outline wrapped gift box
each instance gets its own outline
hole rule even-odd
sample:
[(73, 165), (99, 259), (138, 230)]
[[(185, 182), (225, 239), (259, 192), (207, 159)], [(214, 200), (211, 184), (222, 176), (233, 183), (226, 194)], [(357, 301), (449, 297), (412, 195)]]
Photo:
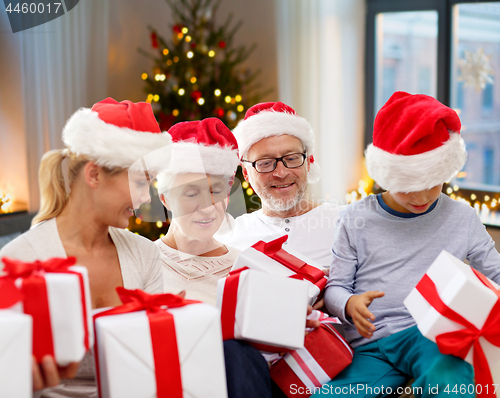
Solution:
[(0, 310), (0, 398), (32, 398), (32, 317), (12, 310)]
[[(448, 334), (476, 328), (482, 330), (489, 317), (496, 315), (500, 319), (500, 303), (498, 290), (499, 286), (446, 251), (442, 251), (422, 279), (406, 298), (404, 303), (415, 320), (419, 329), (424, 336), (437, 343), (441, 351), (461, 357), (468, 362), (474, 365), (473, 353), (476, 348), (471, 341), (467, 346), (461, 347), (454, 342), (447, 350), (445, 347)], [(487, 332), (490, 336), (497, 336), (497, 344), (493, 345), (482, 336), (477, 340), (485, 354), (494, 383), (500, 384), (500, 330)], [(466, 336), (457, 334), (458, 340), (462, 342), (466, 342)], [(476, 373), (476, 383), (480, 384), (481, 376)], [(454, 317), (458, 314), (457, 320), (451, 320), (448, 316)], [(456, 314), (447, 314), (449, 309)]]
[(274, 347), (293, 349), (303, 348), (304, 340), (304, 334), (307, 310), (309, 283), (299, 280), (288, 278), (248, 269), (240, 269), (230, 273), (228, 277), (219, 280), (217, 288), (217, 305), (221, 310), (223, 336), (225, 340), (233, 338), (245, 340), (255, 343), (265, 345), (270, 347), (257, 346), (260, 350), (269, 351)]
[(276, 275), (301, 279), (308, 281), (309, 285), (308, 298), (311, 305), (321, 297), (324, 291), (327, 281), (327, 279), (321, 267), (298, 253), (289, 250), (287, 251), (282, 248), (283, 243), (287, 240), (288, 236), (286, 235), (277, 239), (267, 243), (262, 241), (258, 242), (251, 247), (241, 252), (238, 256), (232, 268), (234, 270), (246, 267), (252, 269)]
[(3, 259), (7, 276), (2, 278), (12, 281), (22, 294), (22, 301), (13, 307), (33, 317), (33, 353), (39, 362), (44, 355), (49, 354), (53, 356), (58, 365), (65, 366), (72, 362), (80, 362), (93, 342), (90, 294), (87, 269), (81, 266), (71, 266), (77, 261), (73, 258), (66, 259), (51, 259), (44, 262), (25, 263), (13, 260)]
[(306, 336), (305, 341), (305, 347), (285, 354), (279, 361), (272, 365), (270, 372), (271, 377), (287, 397), (309, 397), (323, 385), (331, 380), (352, 362), (353, 350), (336, 329), (333, 325), (339, 322), (335, 319), (328, 318), (321, 321), (321, 326)]
[[(164, 349), (153, 344), (150, 322), (145, 309), (124, 314), (106, 315), (108, 311), (95, 315), (96, 347), (97, 353), (96, 357), (101, 398), (108, 398), (166, 397), (157, 392), (156, 369), (161, 367), (155, 362), (156, 356), (164, 357)], [(161, 311), (167, 311), (172, 315), (175, 328), (175, 339), (170, 338), (166, 335), (161, 335), (162, 342), (171, 348), (177, 346), (178, 356), (177, 367), (180, 363), (181, 389), (180, 393), (183, 398), (227, 397), (227, 392), (220, 320), (220, 310), (207, 304), (197, 303)], [(163, 378), (172, 373), (171, 366), (177, 361), (168, 361), (168, 367), (158, 377)], [(167, 398), (173, 398), (178, 396), (173, 393), (174, 387), (168, 386)]]

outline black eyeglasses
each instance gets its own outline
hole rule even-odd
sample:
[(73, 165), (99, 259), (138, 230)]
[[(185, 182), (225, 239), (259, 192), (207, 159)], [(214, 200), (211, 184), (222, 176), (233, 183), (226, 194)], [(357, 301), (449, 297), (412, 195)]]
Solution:
[(266, 173), (274, 171), (276, 169), (278, 161), (281, 161), (285, 167), (290, 169), (295, 168), (301, 167), (304, 163), (307, 156), (306, 153), (293, 153), (277, 158), (270, 158), (260, 159), (253, 162), (246, 160), (241, 161), (249, 163), (255, 168), (257, 172), (262, 173)]

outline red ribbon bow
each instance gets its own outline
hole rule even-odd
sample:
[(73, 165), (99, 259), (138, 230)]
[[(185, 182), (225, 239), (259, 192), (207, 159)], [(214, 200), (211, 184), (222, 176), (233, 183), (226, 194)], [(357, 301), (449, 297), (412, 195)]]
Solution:
[(421, 281), (417, 284), (416, 288), (435, 310), (447, 318), (463, 326), (464, 329), (452, 332), (444, 333), (436, 337), (436, 342), (441, 353), (454, 355), (464, 359), (472, 347), (473, 349), (473, 364), (475, 373), (476, 385), (480, 385), (483, 387), (477, 392), (477, 396), (497, 397), (492, 388), (485, 387), (488, 386), (493, 387), (493, 381), (490, 369), (483, 349), (479, 341), (479, 337), (483, 337), (493, 345), (500, 347), (500, 294), (493, 286), (487, 278), (476, 270), (471, 268), (474, 273), (482, 283), (493, 291), (498, 297), (497, 301), (490, 313), (482, 328), (478, 328), (460, 315), (448, 307), (440, 298), (434, 283), (426, 273)]
[[(122, 287), (117, 287), (116, 290), (123, 304), (112, 309), (94, 315), (94, 322), (99, 317), (104, 316), (128, 313), (145, 310), (149, 321), (155, 368), (155, 374), (158, 398), (183, 398), (180, 364), (173, 315), (167, 312), (166, 308), (175, 308), (201, 302), (193, 300), (186, 300), (179, 296), (171, 294), (165, 294), (151, 295), (138, 289), (134, 290), (128, 290)], [(95, 348), (96, 352), (95, 356), (99, 393), (101, 397), (101, 388), (97, 347), (96, 343)]]
[(252, 247), (278, 262), (297, 274), (296, 279), (305, 279), (316, 285), (321, 291), (326, 287), (327, 279), (323, 271), (310, 265), (285, 251), (282, 247), (283, 243), (287, 241), (289, 235), (285, 235), (268, 243), (261, 241), (255, 243)]
[[(7, 258), (2, 259), (7, 275), (0, 278), (0, 308), (8, 308), (22, 300), (24, 313), (31, 315), (33, 319), (33, 353), (39, 363), (46, 354), (54, 356), (54, 350), (52, 328), (50, 320), (50, 314), (45, 277), (44, 273), (63, 273), (76, 275), (79, 280), (82, 304), (82, 313), (84, 328), (84, 349), (89, 350), (89, 333), (88, 329), (86, 299), (83, 277), (80, 273), (67, 269), (76, 263), (76, 257), (54, 258), (43, 261), (25, 262)], [(21, 289), (17, 288), (14, 281), (19, 278), (23, 279)]]

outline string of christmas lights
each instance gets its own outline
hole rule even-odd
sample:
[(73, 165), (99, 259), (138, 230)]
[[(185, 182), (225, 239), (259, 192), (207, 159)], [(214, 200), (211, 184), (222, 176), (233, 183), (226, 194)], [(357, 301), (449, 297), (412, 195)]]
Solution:
[(9, 194), (0, 190), (0, 213), (9, 213), (13, 212), (13, 207), (14, 199), (11, 194)]

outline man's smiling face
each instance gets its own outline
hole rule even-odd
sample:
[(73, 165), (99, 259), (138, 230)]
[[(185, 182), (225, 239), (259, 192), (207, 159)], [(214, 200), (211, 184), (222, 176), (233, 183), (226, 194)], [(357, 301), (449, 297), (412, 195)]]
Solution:
[[(281, 212), (289, 210), (297, 206), (304, 197), (307, 184), (307, 175), (310, 162), (306, 161), (301, 167), (291, 169), (286, 168), (282, 162), (278, 162), (275, 170), (267, 173), (258, 173), (249, 163), (244, 163), (243, 172), (244, 176), (261, 199), (264, 213), (275, 212)], [(252, 162), (262, 159), (271, 158), (278, 158), (288, 154), (304, 152), (304, 147), (301, 141), (297, 137), (285, 134), (284, 135), (268, 137), (261, 140), (252, 146), (245, 157), (245, 160)]]

